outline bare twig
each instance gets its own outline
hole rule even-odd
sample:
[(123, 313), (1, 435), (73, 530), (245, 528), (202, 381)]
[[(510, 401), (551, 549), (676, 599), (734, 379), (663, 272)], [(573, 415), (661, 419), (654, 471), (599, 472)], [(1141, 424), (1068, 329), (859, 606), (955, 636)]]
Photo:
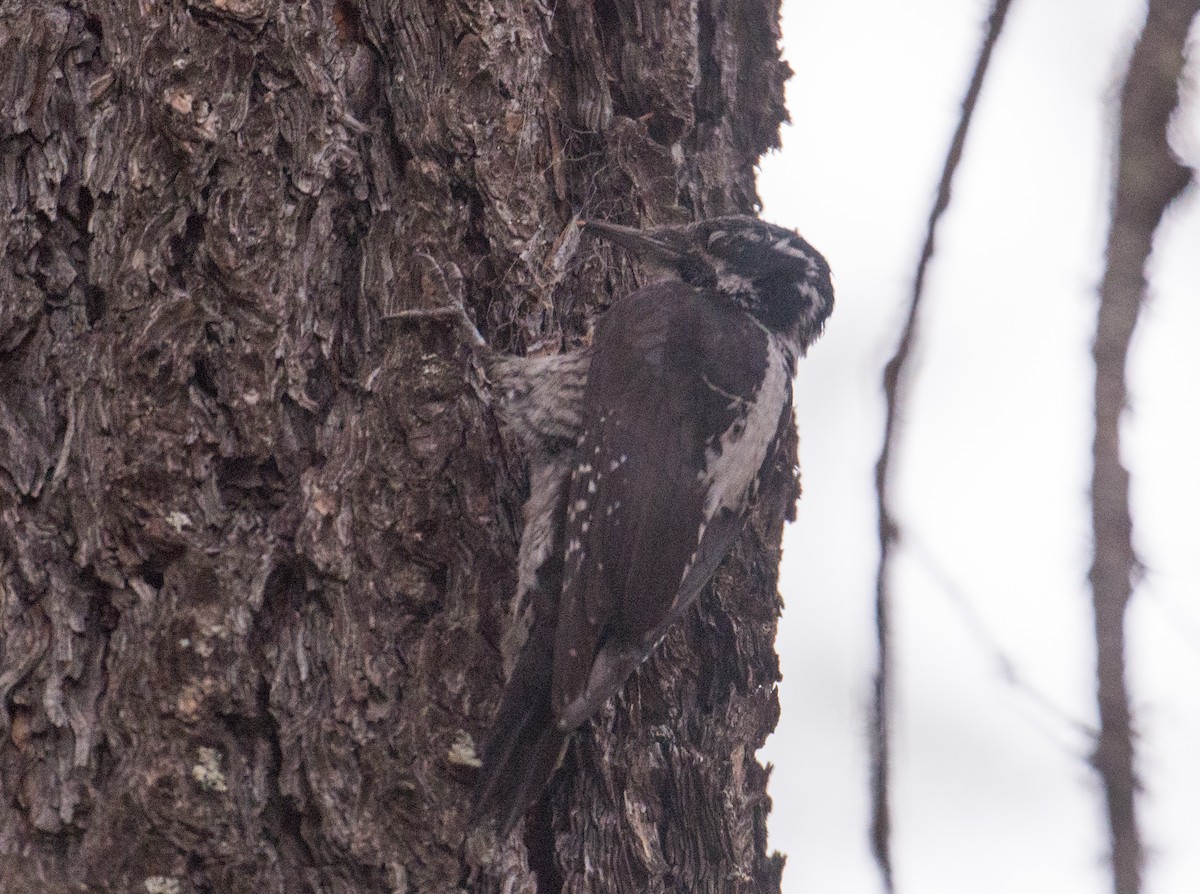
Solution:
[(962, 114), (950, 146), (927, 227), (925, 241), (917, 268), (908, 314), (896, 351), (885, 367), (883, 380), (886, 402), (885, 439), (876, 466), (876, 484), (880, 555), (876, 584), (876, 628), (878, 656), (873, 688), (872, 733), (872, 847), (887, 892), (895, 891), (890, 850), (889, 776), (890, 656), (889, 628), (890, 596), (888, 580), (893, 554), (898, 541), (898, 528), (891, 511), (888, 489), (892, 452), (898, 440), (897, 420), (904, 393), (903, 375), (912, 354), (923, 295), (925, 276), (934, 251), (936, 225), (949, 204), (953, 177), (961, 158), (968, 130), (993, 50), (999, 38), (1011, 0), (994, 0), (987, 30), (963, 104)]
[[(1096, 727), (1079, 719), (1058, 705), (1027, 678), (976, 609), (971, 595), (959, 584), (921, 540), (906, 532), (903, 543), (905, 549), (924, 569), (931, 580), (942, 592), (959, 615), (963, 625), (994, 666), (1001, 681), (1013, 688), (1034, 705), (1061, 730), (1070, 731), (1076, 742), (1093, 743), (1099, 733)], [(1071, 753), (1078, 757), (1081, 747), (1071, 747)]]
[(1133, 728), (1124, 668), (1124, 618), (1139, 567), (1132, 544), (1132, 523), (1129, 506), (1129, 475), (1120, 462), (1120, 420), (1126, 401), (1125, 365), (1131, 339), (1146, 290), (1145, 269), (1155, 232), (1166, 208), (1189, 182), (1189, 171), (1177, 162), (1167, 143), (1167, 126), (1178, 101), (1185, 39), (1192, 19), (1200, 9), (1200, 0), (1150, 0), (1146, 22), (1132, 56), (1121, 95), (1117, 173), (1093, 354), (1095, 362), (1095, 432), (1093, 444), (1092, 512), (1095, 551), (1089, 577), (1092, 589), (1097, 647), (1097, 683), (1100, 731), (1091, 760), (1104, 785), (1110, 833), (1113, 887), (1116, 894), (1135, 894), (1139, 891), (1143, 849), (1134, 808), (1138, 783), (1134, 768)]

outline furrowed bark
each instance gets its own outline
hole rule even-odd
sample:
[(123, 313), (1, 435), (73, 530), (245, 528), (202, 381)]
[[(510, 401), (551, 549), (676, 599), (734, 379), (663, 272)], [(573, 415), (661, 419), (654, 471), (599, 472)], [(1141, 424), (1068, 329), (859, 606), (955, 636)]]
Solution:
[(638, 274), (607, 249), (560, 239), (577, 215), (649, 222), (754, 209), (753, 166), (784, 118), (776, 2), (351, 3), (289, 4), (268, 0), (193, 0), (187, 3), (4, 1), (0, 11), (0, 235), (0, 873), (6, 891), (286, 892), (778, 890), (782, 859), (765, 853), (766, 772), (753, 755), (776, 721), (776, 576), (781, 522), (797, 494), (793, 450), (778, 458), (775, 486), (697, 611), (602, 717), (580, 736), (527, 838), (502, 843), (467, 828), (474, 745), (491, 720), (503, 682), (500, 644), (509, 626), (525, 469), (491, 413), (486, 382), (452, 325), (394, 320), (396, 310), (439, 307), (460, 294), (493, 347), (548, 354), (586, 343), (590, 318), (631, 288)]

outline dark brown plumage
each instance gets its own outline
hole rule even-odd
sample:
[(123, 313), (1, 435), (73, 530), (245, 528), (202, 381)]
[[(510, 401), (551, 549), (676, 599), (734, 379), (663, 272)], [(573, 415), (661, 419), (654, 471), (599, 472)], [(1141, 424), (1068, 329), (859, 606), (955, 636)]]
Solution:
[[(650, 254), (679, 277), (645, 287), (618, 302), (599, 323), (590, 352), (581, 406), (536, 415), (580, 421), (574, 441), (547, 438), (537, 457), (522, 549), (521, 589), (534, 606), (535, 619), (485, 746), (476, 802), (478, 814), (493, 817), (506, 835), (541, 791), (560, 760), (570, 732), (594, 714), (621, 686), (697, 596), (738, 537), (757, 487), (758, 476), (791, 406), (790, 382), (796, 360), (819, 333), (832, 307), (832, 288), (824, 259), (795, 234), (751, 218), (734, 217), (642, 231), (606, 224), (590, 224), (593, 230), (631, 249)], [(523, 425), (534, 413), (512, 406), (505, 412)], [(543, 396), (557, 393), (543, 381)], [(539, 441), (531, 427), (525, 439)]]

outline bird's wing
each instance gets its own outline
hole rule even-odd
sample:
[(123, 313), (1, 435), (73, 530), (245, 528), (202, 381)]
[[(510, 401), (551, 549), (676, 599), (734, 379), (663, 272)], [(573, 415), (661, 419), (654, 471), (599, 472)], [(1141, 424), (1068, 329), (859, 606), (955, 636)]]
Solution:
[[(592, 714), (614, 693), (703, 586), (732, 545), (744, 522), (744, 499), (767, 452), (761, 436), (743, 436), (738, 427), (755, 402), (773, 353), (767, 333), (748, 315), (682, 283), (661, 283), (639, 291), (610, 310), (597, 332), (585, 396), (585, 420), (571, 481), (566, 523), (564, 581), (555, 638), (552, 705), (562, 727), (571, 728)], [(704, 475), (724, 456), (723, 488)], [(781, 406), (774, 406), (769, 424), (768, 439), (774, 437)]]

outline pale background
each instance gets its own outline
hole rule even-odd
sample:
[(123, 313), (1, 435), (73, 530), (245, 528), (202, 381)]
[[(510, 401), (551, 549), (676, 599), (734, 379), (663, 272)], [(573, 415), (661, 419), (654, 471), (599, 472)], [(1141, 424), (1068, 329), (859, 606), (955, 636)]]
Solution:
[[(897, 566), (895, 616), (894, 859), (900, 894), (1098, 893), (1110, 890), (1102, 793), (1086, 762), (1091, 741), (1072, 721), (1095, 725), (1092, 624), (1088, 590), (1091, 372), (1089, 355), (1107, 222), (1117, 90), (1146, 6), (1136, 0), (1016, 0), (992, 65), (938, 242), (896, 474), (897, 513), (910, 539)], [(868, 847), (868, 708), (873, 655), (873, 590), (877, 547), (872, 482), (882, 431), (881, 368), (894, 347), (935, 187), (979, 45), (990, 4), (968, 0), (793, 0), (784, 7), (784, 51), (794, 69), (784, 150), (763, 161), (760, 185), (766, 219), (796, 228), (826, 254), (834, 271), (838, 305), (825, 336), (802, 363), (797, 388), (804, 489), (797, 522), (787, 530), (782, 590), (787, 606), (780, 634), (783, 718), (761, 757), (773, 762), (771, 844), (788, 855), (784, 892), (850, 894), (882, 890)], [(1200, 198), (1192, 185), (1168, 215), (1152, 261), (1151, 296), (1135, 338), (1123, 448), (1132, 473), (1136, 547), (1149, 570), (1130, 611), (1130, 672), (1144, 787), (1139, 813), (1148, 854), (1145, 894), (1200, 893), (1200, 517)], [(1200, 92), (1193, 87), (1173, 143), (1191, 165), (1200, 164)], [(1006, 682), (995, 647), (1037, 696)], [(1200, 50), (1193, 30), (1190, 78), (1196, 84)]]

